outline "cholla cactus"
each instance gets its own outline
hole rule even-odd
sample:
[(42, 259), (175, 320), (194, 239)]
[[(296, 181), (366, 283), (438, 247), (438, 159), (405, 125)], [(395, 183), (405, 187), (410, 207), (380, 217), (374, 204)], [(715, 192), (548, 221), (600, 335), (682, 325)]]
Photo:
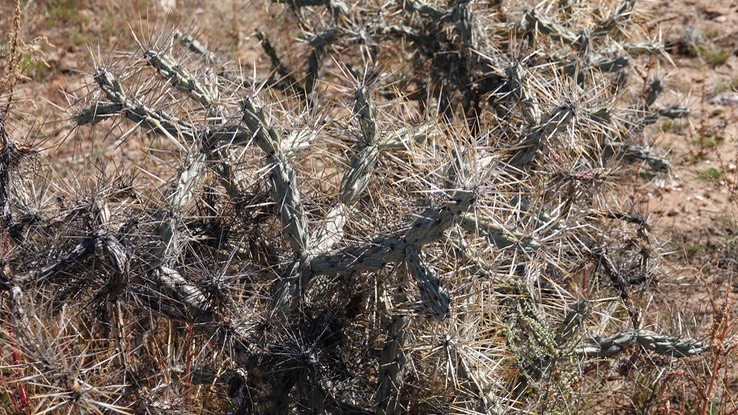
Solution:
[[(281, 56), (266, 31), (255, 34), (271, 63), (263, 78), (247, 78), (189, 34), (178, 33), (140, 44), (141, 49), (124, 59), (94, 64), (88, 93), (80, 97), (72, 115), (81, 132), (93, 126), (128, 152), (84, 189), (81, 182), (63, 183), (46, 166), (11, 179), (13, 142), (3, 138), (2, 185), (10, 270), (3, 274), (3, 349), (23, 356), (12, 363), (5, 351), (2, 358), (15, 382), (28, 381), (44, 369), (43, 347), (74, 356), (75, 364), (50, 368), (87, 387), (49, 399), (42, 388), (30, 398), (50, 410), (87, 401), (90, 410), (147, 413), (181, 413), (195, 401), (222, 413), (495, 413), (542, 406), (540, 382), (564, 385), (588, 359), (609, 356), (636, 342), (655, 352), (678, 357), (703, 352), (707, 345), (646, 331), (630, 286), (658, 272), (658, 259), (632, 247), (608, 252), (631, 228), (645, 247), (649, 242), (646, 222), (613, 206), (611, 190), (623, 161), (637, 162), (636, 168), (668, 169), (668, 163), (637, 144), (637, 135), (658, 113), (655, 86), (642, 98), (631, 99), (612, 73), (623, 72), (630, 62), (626, 51), (660, 52), (660, 46), (624, 38), (632, 21), (634, 1), (614, 2), (594, 11), (567, 1), (519, 11), (468, 1), (440, 5), (408, 0), (386, 3), (329, 1), (284, 1), (290, 8), (313, 7), (299, 22), (306, 41), (296, 46), (308, 60), (302, 67), (296, 56)], [(51, 334), (36, 329), (56, 318), (75, 331), (76, 346), (50, 343)], [(48, 305), (48, 315), (36, 314), (37, 323), (24, 323), (23, 298)], [(80, 347), (105, 342), (98, 353), (87, 355)], [(588, 288), (577, 281), (582, 270), (591, 272)], [(606, 317), (626, 313), (628, 322)]]

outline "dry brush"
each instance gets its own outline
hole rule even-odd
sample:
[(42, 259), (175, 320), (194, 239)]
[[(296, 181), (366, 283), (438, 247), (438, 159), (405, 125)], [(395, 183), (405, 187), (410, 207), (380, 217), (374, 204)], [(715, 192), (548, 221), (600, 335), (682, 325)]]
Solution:
[(98, 175), (74, 178), (58, 174), (53, 158), (14, 142), (1, 124), (0, 192), (3, 216), (2, 323), (0, 337), (4, 395), (19, 413), (83, 413), (500, 413), (524, 410), (560, 411), (572, 404), (586, 405), (587, 369), (631, 346), (670, 357), (694, 356), (710, 349), (709, 343), (652, 331), (637, 294), (661, 275), (661, 262), (646, 219), (617, 204), (618, 185), (634, 171), (664, 175), (670, 164), (641, 144), (642, 130), (660, 116), (682, 116), (685, 109), (658, 106), (661, 79), (647, 79), (632, 92), (628, 68), (636, 53), (662, 59), (663, 46), (627, 36), (635, 29), (633, 0), (608, 3), (602, 8), (571, 2), (550, 2), (525, 10), (507, 9), (504, 2), (332, 1), (283, 1), (286, 16), (303, 37), (276, 36), (268, 26), (254, 35), (271, 65), (247, 76), (191, 34), (162, 32), (140, 41), (139, 52), (95, 60), (87, 92), (77, 94), (70, 114), (79, 131), (103, 136), (105, 148), (128, 148), (113, 164), (97, 165)]

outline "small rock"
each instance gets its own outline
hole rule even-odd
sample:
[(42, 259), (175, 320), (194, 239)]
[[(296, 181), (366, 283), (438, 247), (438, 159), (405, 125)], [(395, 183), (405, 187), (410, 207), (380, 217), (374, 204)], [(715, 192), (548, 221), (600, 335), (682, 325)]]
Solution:
[(726, 91), (717, 95), (709, 100), (709, 103), (715, 105), (725, 106), (738, 105), (738, 93), (730, 91)]
[(159, 0), (159, 4), (162, 9), (163, 9), (165, 13), (170, 13), (177, 8), (176, 1), (177, 0)]

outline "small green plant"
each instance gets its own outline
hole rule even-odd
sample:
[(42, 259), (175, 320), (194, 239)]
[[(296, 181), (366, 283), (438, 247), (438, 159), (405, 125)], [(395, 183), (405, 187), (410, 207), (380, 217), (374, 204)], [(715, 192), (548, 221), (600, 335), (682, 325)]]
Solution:
[(721, 81), (716, 84), (715, 85), (712, 90), (712, 94), (715, 95), (725, 92), (730, 91), (738, 91), (738, 77), (734, 77), (729, 80), (725, 81)]
[(704, 181), (719, 181), (725, 178), (725, 171), (719, 168), (715, 168), (711, 167), (704, 170), (696, 175), (698, 179)]
[(719, 48), (709, 48), (704, 51), (703, 57), (706, 63), (714, 68), (725, 65), (728, 59), (732, 54), (730, 50)]
[(694, 144), (698, 146), (703, 150), (712, 149), (718, 146), (724, 142), (724, 137), (721, 135), (708, 134), (704, 136), (695, 141)]
[(687, 262), (691, 262), (702, 250), (702, 245), (695, 243), (688, 242), (684, 246), (684, 256)]
[(43, 80), (50, 74), (50, 65), (44, 60), (39, 58), (38, 53), (25, 53), (21, 59), (20, 63), (21, 71), (25, 73), (34, 80)]
[(708, 40), (712, 40), (716, 38), (720, 35), (720, 31), (716, 28), (710, 28), (704, 31), (704, 38)]
[[(718, 117), (724, 114), (725, 114), (725, 110), (722, 108), (716, 108), (710, 112), (710, 117), (713, 118)], [(721, 143), (723, 140), (722, 136), (715, 137), (720, 140)]]
[(59, 22), (63, 22), (67, 24), (84, 23), (88, 23), (89, 19), (83, 16), (79, 13), (81, 8), (86, 4), (80, 0), (48, 0), (46, 3), (46, 9), (50, 19), (49, 24), (56, 24)]
[(666, 133), (671, 133), (678, 134), (683, 133), (688, 126), (687, 122), (680, 120), (667, 119), (662, 121), (660, 126), (662, 131)]

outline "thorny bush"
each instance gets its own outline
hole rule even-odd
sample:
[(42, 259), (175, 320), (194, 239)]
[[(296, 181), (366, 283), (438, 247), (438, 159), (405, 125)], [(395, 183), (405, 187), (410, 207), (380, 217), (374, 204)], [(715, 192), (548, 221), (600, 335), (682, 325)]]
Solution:
[(670, 164), (645, 146), (643, 130), (661, 116), (684, 116), (686, 109), (657, 104), (663, 81), (656, 76), (637, 82), (629, 69), (634, 59), (656, 61), (665, 57), (662, 44), (632, 37), (639, 29), (634, 0), (590, 4), (564, 1), (517, 9), (502, 2), (451, 1), (447, 4), (413, 1), (283, 0), (283, 16), (301, 36), (276, 32), (266, 20), (255, 36), (271, 66), (249, 75), (203, 45), (208, 36), (162, 31), (142, 40), (136, 53), (95, 60), (87, 92), (73, 94), (72, 118), (80, 132), (105, 136), (106, 149), (125, 148), (114, 164), (98, 164), (96, 176), (63, 177), (41, 150), (14, 142), (1, 126), (0, 191), (3, 219), (2, 329), (3, 399), (18, 412), (167, 413), (500, 413), (512, 410), (558, 411), (585, 404), (590, 369), (632, 346), (671, 358), (695, 355), (710, 349), (710, 343), (659, 333), (641, 299), (661, 274), (661, 259), (646, 218), (620, 202), (620, 186), (634, 174), (667, 174)]

